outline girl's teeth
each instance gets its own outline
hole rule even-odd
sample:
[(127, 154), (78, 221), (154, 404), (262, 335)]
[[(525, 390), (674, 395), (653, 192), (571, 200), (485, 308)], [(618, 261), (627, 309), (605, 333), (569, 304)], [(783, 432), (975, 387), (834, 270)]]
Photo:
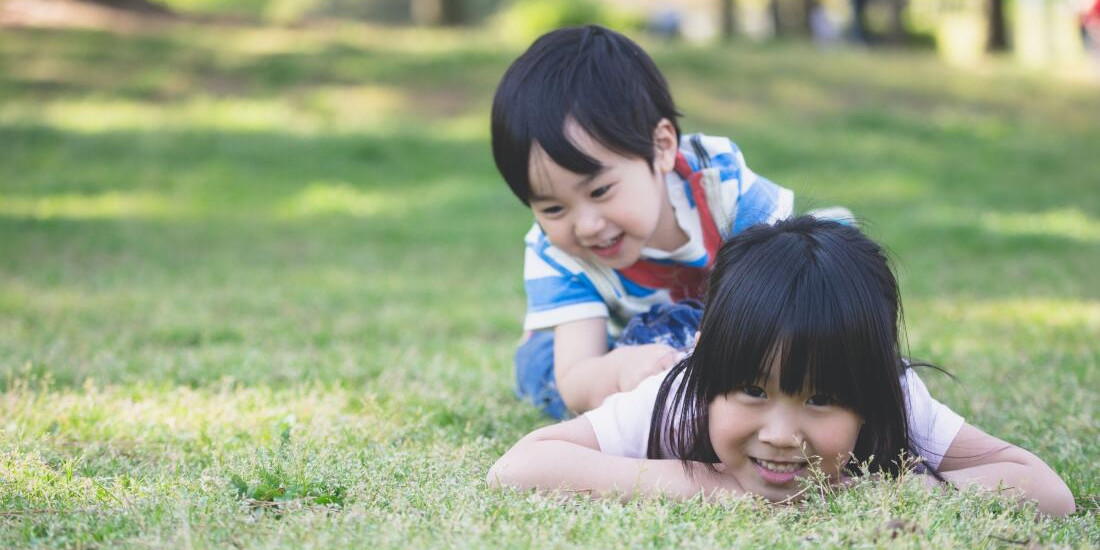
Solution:
[(784, 473), (796, 471), (803, 467), (802, 463), (779, 463), (763, 460), (757, 460), (760, 464), (769, 470)]

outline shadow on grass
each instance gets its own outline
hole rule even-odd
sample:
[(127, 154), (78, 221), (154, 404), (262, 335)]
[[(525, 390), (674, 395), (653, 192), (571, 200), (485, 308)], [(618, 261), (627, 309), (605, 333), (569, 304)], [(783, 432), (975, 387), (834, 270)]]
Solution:
[[(248, 52), (208, 40), (190, 41), (196, 35), (185, 30), (157, 35), (119, 35), (101, 31), (5, 29), (5, 44), (0, 53), (13, 69), (0, 77), (0, 90), (11, 96), (31, 96), (41, 100), (83, 97), (89, 94), (105, 94), (119, 99), (166, 103), (202, 94), (254, 98), (280, 96), (295, 89), (330, 86), (352, 86), (374, 83), (398, 85), (413, 94), (428, 95), (441, 88), (452, 94), (470, 95), (488, 92), (484, 89), (514, 56), (508, 52), (464, 48), (441, 52), (422, 53), (377, 45), (336, 42), (296, 51)], [(208, 34), (217, 30), (201, 29)]]
[[(280, 384), (313, 380), (366, 384), (390, 375), (387, 386), (484, 365), (482, 354), (505, 364), (523, 316), (522, 239), (531, 217), (498, 180), (483, 129), (445, 137), (436, 124), (439, 113), (486, 120), (485, 103), (512, 53), (470, 48), (424, 53), (373, 42), (326, 41), (254, 51), (204, 38), (191, 43), (187, 32), (133, 38), (87, 32), (14, 31), (0, 50), (15, 71), (0, 77), (0, 94), (34, 108), (48, 107), (51, 99), (122, 101), (139, 108), (136, 115), (167, 113), (206, 93), (252, 100), (269, 97), (290, 116), (311, 109), (305, 89), (327, 86), (381, 85), (396, 94), (416, 96), (382, 124), (362, 124), (343, 134), (278, 128), (284, 111), (264, 112), (261, 128), (209, 127), (184, 115), (172, 129), (115, 127), (94, 131), (31, 112), (0, 131), (0, 358), (0, 369), (12, 373), (28, 365), (69, 385), (87, 378), (206, 385), (227, 376), (249, 383)], [(946, 97), (971, 103), (923, 115), (944, 98), (897, 73), (873, 75), (862, 99), (844, 96), (854, 87), (846, 79), (874, 63), (858, 60), (835, 75), (818, 66), (800, 83), (791, 71), (809, 64), (795, 54), (758, 56), (751, 52), (699, 54), (694, 66), (671, 63), (674, 90), (687, 88), (700, 72), (713, 93), (688, 96), (686, 109), (710, 120), (708, 130), (736, 138), (756, 171), (797, 191), (802, 208), (841, 203), (868, 219), (871, 233), (895, 250), (905, 269), (907, 298), (990, 300), (1027, 296), (1093, 301), (1100, 198), (1094, 190), (1090, 131), (1047, 124), (1030, 133), (1013, 131), (1020, 119), (1003, 106), (1022, 100), (1020, 91), (1002, 92), (984, 108), (980, 86), (954, 89)], [(378, 105), (364, 99), (333, 113), (335, 118)], [(1037, 110), (1069, 117), (1047, 98)], [(740, 85), (737, 95), (717, 91), (732, 80)], [(226, 101), (225, 109), (248, 108), (247, 101)], [(434, 105), (434, 94), (457, 97)], [(904, 109), (889, 109), (895, 96)]]

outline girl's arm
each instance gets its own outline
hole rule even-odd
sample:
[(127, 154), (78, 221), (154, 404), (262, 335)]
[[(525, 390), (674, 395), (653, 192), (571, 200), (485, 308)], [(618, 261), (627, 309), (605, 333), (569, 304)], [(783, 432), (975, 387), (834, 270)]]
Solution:
[(534, 431), (519, 441), (492, 466), (486, 479), (490, 486), (585, 493), (597, 496), (617, 496), (627, 500), (636, 495), (664, 495), (685, 499), (703, 493), (706, 497), (722, 493), (743, 494), (741, 487), (732, 476), (712, 472), (703, 463), (691, 463), (693, 476), (689, 476), (679, 460), (658, 460), (631, 458), (601, 453), (592, 424), (584, 416)]
[(1016, 491), (1021, 498), (1036, 501), (1040, 511), (1046, 514), (1059, 516), (1073, 513), (1075, 509), (1074, 499), (1068, 488), (1056, 472), (1035, 455), (1021, 448), (998, 439), (969, 424), (964, 424), (950, 445), (940, 465), (939, 471), (949, 481), (957, 485), (978, 485), (993, 489), (1009, 488)]

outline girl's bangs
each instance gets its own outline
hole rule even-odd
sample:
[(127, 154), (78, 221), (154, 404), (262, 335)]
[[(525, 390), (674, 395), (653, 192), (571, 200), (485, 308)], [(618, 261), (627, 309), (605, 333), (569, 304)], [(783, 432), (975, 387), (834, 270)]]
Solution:
[(770, 260), (785, 267), (765, 273), (748, 272), (734, 279), (739, 287), (758, 287), (723, 290), (730, 297), (718, 297), (726, 306), (721, 314), (713, 314), (709, 327), (705, 318), (703, 339), (709, 338), (711, 344), (696, 350), (708, 354), (699, 358), (701, 364), (723, 366), (705, 375), (707, 386), (705, 396), (708, 400), (746, 385), (759, 385), (769, 377), (773, 368), (779, 368), (780, 390), (786, 394), (797, 394), (807, 390), (828, 395), (844, 406), (862, 412), (866, 400), (863, 394), (896, 357), (896, 321), (890, 305), (871, 298), (875, 294), (866, 290), (871, 282), (849, 273), (842, 273), (845, 265), (823, 265), (800, 253), (781, 258), (787, 250), (780, 249)]

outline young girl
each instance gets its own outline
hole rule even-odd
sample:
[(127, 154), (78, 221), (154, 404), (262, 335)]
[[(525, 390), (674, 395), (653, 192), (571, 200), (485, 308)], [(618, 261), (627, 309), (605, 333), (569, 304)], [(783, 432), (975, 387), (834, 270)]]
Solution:
[(1044, 513), (1060, 515), (1074, 512), (1074, 499), (1058, 475), (1032, 453), (986, 434), (934, 399), (900, 354), (898, 341), (899, 299), (895, 278), (880, 247), (850, 226), (803, 217), (748, 229), (722, 245), (708, 284), (707, 300), (695, 351), (668, 372), (646, 379), (633, 391), (612, 395), (599, 407), (578, 418), (537, 430), (517, 442), (490, 470), (487, 481), (493, 486), (578, 491), (604, 495), (662, 494), (685, 498), (700, 494), (757, 494), (775, 502), (793, 497), (801, 490), (798, 481), (814, 464), (835, 483), (859, 473), (862, 463), (873, 473), (897, 474), (908, 457), (918, 457), (929, 482), (1013, 489), (1022, 498), (1035, 500)]

